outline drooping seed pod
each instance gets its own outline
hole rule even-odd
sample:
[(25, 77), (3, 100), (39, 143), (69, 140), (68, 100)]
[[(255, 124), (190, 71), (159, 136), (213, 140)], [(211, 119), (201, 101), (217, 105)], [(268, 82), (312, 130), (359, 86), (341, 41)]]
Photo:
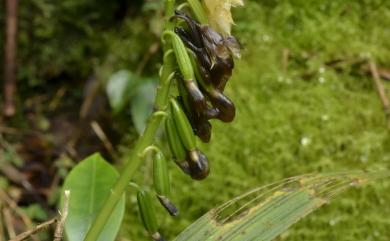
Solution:
[(196, 120), (194, 130), (196, 134), (200, 139), (202, 142), (207, 143), (209, 142), (211, 138), (211, 134), (212, 126), (208, 120), (207, 115), (207, 111), (206, 114), (204, 118)]
[(182, 41), (179, 36), (174, 33), (173, 31), (167, 31), (163, 34), (170, 36), (172, 41), (172, 45), (180, 71), (186, 81), (193, 81), (194, 79), (194, 74), (192, 66), (188, 54), (187, 49)]
[(219, 114), (215, 117), (224, 122), (232, 122), (235, 117), (235, 107), (233, 103), (228, 97), (224, 95), (220, 92), (216, 90), (207, 93), (208, 96), (213, 106), (219, 110)]
[(188, 174), (189, 173), (188, 164), (186, 161), (187, 155), (186, 150), (179, 136), (174, 122), (172, 118), (173, 117), (167, 117), (165, 121), (165, 131), (168, 143), (175, 162), (184, 172)]
[(183, 146), (180, 135), (178, 130), (172, 117), (167, 117), (165, 123), (165, 128), (166, 134), (171, 151), (175, 159), (175, 163), (187, 174), (191, 176), (194, 179), (199, 180), (203, 179), (208, 176), (209, 170), (209, 166), (208, 161), (206, 156), (202, 153), (195, 147), (190, 151)]
[(197, 84), (193, 81), (185, 81), (181, 75), (177, 73), (176, 77), (179, 94), (182, 101), (183, 107), (187, 116), (190, 120), (195, 119), (201, 119), (205, 115), (205, 111), (207, 108), (207, 103), (206, 99), (204, 95), (199, 88)]
[(209, 163), (207, 158), (201, 151), (197, 149), (197, 150), (189, 152), (188, 155), (189, 159), (188, 159), (190, 174), (191, 178), (195, 179), (196, 180), (201, 180), (205, 178), (209, 175), (210, 169)]
[(195, 102), (193, 96), (189, 92), (184, 86), (183, 82), (180, 76), (177, 76), (178, 87), (180, 95), (178, 98), (178, 102), (184, 107), (185, 113), (190, 122), (190, 123), (195, 134), (204, 142), (209, 142), (211, 135), (211, 125), (208, 121), (207, 116), (208, 105), (204, 97), (200, 105), (199, 102)]
[(195, 81), (195, 76), (194, 71), (188, 51), (180, 37), (172, 31), (169, 31), (165, 33), (171, 36), (173, 49), (175, 54), (176, 58), (181, 74), (182, 78), (180, 78), (183, 82), (191, 102), (192, 108), (198, 117), (204, 115), (205, 109), (206, 111), (207, 105), (206, 100), (203, 94), (198, 87)]
[(173, 216), (177, 216), (179, 211), (178, 210), (174, 204), (169, 200), (170, 190), (170, 181), (167, 163), (165, 158), (163, 154), (160, 152), (156, 152), (153, 158), (153, 181), (155, 190), (157, 194), (157, 197), (159, 201), (162, 205), (169, 213), (169, 214)]
[(155, 241), (164, 241), (163, 237), (161, 235), (158, 231), (158, 228), (157, 219), (154, 207), (152, 201), (151, 194), (145, 189), (140, 189), (137, 194), (137, 200), (139, 208), (141, 219), (145, 228), (151, 236)]
[(178, 209), (171, 201), (168, 197), (160, 195), (157, 195), (157, 197), (160, 203), (170, 215), (175, 217), (179, 215), (179, 211)]
[(234, 119), (235, 115), (235, 107), (232, 101), (226, 96), (222, 94), (220, 90), (216, 89), (213, 85), (206, 82), (201, 74), (198, 66), (193, 53), (190, 57), (191, 62), (193, 66), (194, 72), (197, 80), (200, 86), (201, 91), (206, 94), (206, 95), (212, 104), (214, 108), (208, 109), (207, 115), (207, 119), (211, 119), (216, 118), (224, 122), (230, 122)]
[(205, 98), (203, 94), (196, 84), (192, 81), (184, 81), (185, 88), (188, 93), (188, 99), (192, 108), (192, 110), (195, 114), (197, 118), (201, 118), (204, 114), (207, 107), (207, 103)]
[(170, 108), (171, 114), (177, 130), (179, 136), (186, 150), (191, 151), (196, 149), (196, 142), (195, 135), (193, 131), (190, 123), (182, 108), (175, 98), (171, 98), (170, 103)]
[[(184, 69), (188, 69), (191, 73), (186, 78), (186, 74), (182, 70), (182, 68), (180, 68), (181, 74), (177, 73), (175, 76), (178, 83), (179, 94), (183, 97), (183, 101), (185, 102), (185, 106), (187, 110), (191, 110), (194, 113), (195, 117), (199, 118), (199, 116), (204, 115), (204, 112), (207, 107), (206, 98), (197, 85), (195, 78), (194, 70), (191, 61), (189, 54), (186, 48), (182, 42), (181, 42), (186, 52), (185, 54), (180, 54), (180, 56), (183, 55), (182, 59), (186, 59), (185, 64), (186, 65), (190, 64), (192, 66)], [(177, 38), (181, 41), (179, 37), (175, 34), (175, 38)], [(177, 56), (177, 62), (181, 61)], [(184, 51), (183, 49), (179, 51)]]
[(167, 196), (171, 195), (170, 194), (170, 182), (167, 163), (163, 154), (159, 151), (154, 154), (153, 161), (153, 182), (155, 190), (158, 195)]

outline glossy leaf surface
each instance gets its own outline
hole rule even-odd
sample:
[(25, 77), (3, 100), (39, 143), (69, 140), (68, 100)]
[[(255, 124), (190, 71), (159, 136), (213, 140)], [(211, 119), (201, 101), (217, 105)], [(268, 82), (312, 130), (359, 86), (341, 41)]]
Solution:
[[(100, 209), (105, 199), (109, 194), (112, 186), (119, 176), (118, 172), (98, 154), (93, 154), (75, 166), (66, 179), (63, 188), (65, 190), (70, 190), (69, 207), (69, 213), (65, 225), (65, 232), (69, 241), (79, 241), (83, 240), (90, 225)], [(102, 232), (99, 237), (98, 241), (113, 241), (118, 233), (125, 210), (125, 196), (123, 196), (115, 208)]]

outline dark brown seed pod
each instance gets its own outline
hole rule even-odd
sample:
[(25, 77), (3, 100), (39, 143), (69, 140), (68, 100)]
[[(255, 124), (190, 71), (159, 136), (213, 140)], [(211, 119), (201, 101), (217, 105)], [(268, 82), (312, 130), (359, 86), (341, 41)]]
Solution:
[(202, 180), (206, 178), (209, 174), (210, 170), (209, 163), (207, 158), (201, 151), (197, 150), (196, 151), (192, 151), (188, 153), (188, 157), (189, 157), (188, 161), (190, 173), (191, 178), (197, 180)]
[(185, 86), (188, 93), (188, 96), (190, 104), (193, 109), (192, 110), (197, 114), (195, 115), (199, 118), (204, 115), (206, 108), (207, 110), (207, 105), (206, 100), (203, 94), (198, 87), (193, 81), (185, 81)]
[(224, 59), (220, 58), (216, 58), (215, 63), (214, 63), (209, 71), (210, 81), (214, 87), (216, 89), (222, 92), (224, 91), (227, 82), (230, 78), (232, 74), (232, 70), (234, 67), (234, 63), (232, 58), (228, 58)]
[(217, 112), (216, 118), (224, 122), (232, 122), (235, 116), (235, 107), (233, 102), (226, 96), (221, 93), (221, 92), (215, 90), (210, 93), (209, 94), (209, 98), (214, 107), (218, 109), (218, 114)]
[[(199, 86), (191, 86), (191, 88), (186, 88), (183, 83), (184, 81), (180, 75), (177, 75), (179, 91), (181, 97), (177, 98), (184, 108), (186, 115), (190, 122), (193, 130), (196, 135), (204, 142), (209, 142), (211, 135), (211, 125), (208, 121), (207, 114), (208, 105), (204, 96), (199, 97), (196, 93), (202, 93), (198, 87)], [(192, 91), (192, 89), (196, 89), (196, 91)]]
[(206, 98), (200, 90), (197, 85), (193, 84), (186, 84), (186, 81), (184, 80), (182, 75), (178, 73), (176, 73), (175, 77), (176, 79), (179, 95), (177, 99), (182, 105), (182, 106), (186, 113), (188, 118), (191, 119), (198, 118), (203, 115), (204, 108), (207, 106)]
[[(202, 141), (206, 143), (210, 141), (211, 135), (212, 126), (208, 120), (208, 111), (209, 107), (205, 108), (206, 111), (199, 116), (196, 115), (190, 108), (186, 109), (186, 114), (191, 124), (193, 131)], [(183, 103), (183, 107), (184, 105), (182, 96), (178, 96), (178, 102)]]
[(197, 120), (193, 127), (194, 129), (195, 134), (204, 142), (207, 143), (209, 142), (211, 138), (211, 134), (212, 126), (208, 120), (207, 118), (202, 118), (204, 119)]
[(178, 216), (179, 212), (179, 211), (175, 205), (165, 196), (161, 195), (157, 195), (157, 197), (160, 203), (168, 212), (171, 216)]
[(207, 85), (203, 80), (201, 76), (200, 77), (197, 71), (195, 72), (199, 79), (200, 87), (201, 91), (206, 94), (207, 98), (211, 102), (212, 106), (212, 107), (207, 109), (206, 113), (207, 119), (218, 119), (224, 122), (232, 122), (235, 116), (235, 107), (233, 102), (226, 96), (222, 94), (219, 90), (215, 89), (210, 85)]
[(176, 162), (175, 160), (175, 163), (184, 173), (189, 175), (190, 173), (190, 171), (189, 166), (187, 162)]

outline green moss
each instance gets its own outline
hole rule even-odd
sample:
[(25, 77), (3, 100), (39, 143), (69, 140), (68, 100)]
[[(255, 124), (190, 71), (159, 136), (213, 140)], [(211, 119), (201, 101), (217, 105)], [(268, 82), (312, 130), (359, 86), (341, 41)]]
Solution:
[[(360, 75), (347, 63), (341, 71), (330, 67), (324, 63), (344, 58), (347, 62), (364, 61), (367, 56), (376, 58), (380, 63), (390, 63), (390, 31), (390, 6), (388, 1), (296, 1), (273, 1), (247, 2), (246, 7), (235, 11), (238, 18), (236, 32), (244, 45), (242, 60), (238, 61), (234, 76), (227, 86), (227, 94), (237, 105), (237, 117), (233, 123), (227, 124), (214, 121), (212, 142), (202, 147), (211, 161), (211, 176), (203, 182), (192, 181), (172, 165), (174, 202), (180, 207), (181, 214), (176, 220), (161, 212), (162, 232), (171, 238), (175, 236), (188, 225), (211, 208), (247, 190), (291, 176), (312, 172), (328, 172), (359, 169), (370, 170), (389, 169), (390, 159), (390, 139), (381, 105), (369, 76)], [(348, 192), (337, 199), (330, 205), (311, 215), (282, 235), (281, 240), (387, 240), (390, 236), (389, 225), (390, 207), (389, 180), (385, 180), (368, 187)], [(137, 220), (133, 192), (128, 217), (121, 234), (135, 240), (148, 240)], [(286, 72), (282, 70), (282, 54), (284, 49), (289, 49), (291, 58)], [(136, 178), (140, 181), (147, 172)]]

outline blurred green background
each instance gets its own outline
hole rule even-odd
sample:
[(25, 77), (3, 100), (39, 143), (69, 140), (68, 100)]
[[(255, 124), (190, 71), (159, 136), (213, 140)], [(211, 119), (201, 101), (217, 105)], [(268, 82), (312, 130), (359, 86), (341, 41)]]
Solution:
[[(285, 178), (306, 173), (354, 170), (381, 170), (390, 168), (390, 137), (381, 103), (374, 86), (368, 66), (368, 60), (374, 60), (381, 69), (390, 70), (390, 0), (338, 0), (326, 1), (304, 0), (271, 0), (247, 1), (244, 7), (234, 10), (235, 21), (234, 34), (243, 45), (242, 58), (236, 62), (233, 78), (227, 83), (226, 94), (236, 103), (237, 117), (231, 125), (214, 121), (211, 143), (201, 146), (211, 161), (211, 175), (203, 182), (195, 182), (185, 175), (171, 162), (173, 199), (181, 211), (180, 217), (172, 218), (158, 207), (162, 233), (171, 239), (208, 210), (246, 191)], [(151, 45), (159, 41), (161, 2), (69, 0), (52, 2), (41, 0), (22, 2), (20, 33), (19, 98), (33, 95), (37, 92), (49, 92), (61, 85), (70, 85), (70, 107), (81, 99), (84, 80), (93, 74), (104, 85), (113, 73), (124, 69), (134, 74)], [(278, 239), (291, 241), (360, 240), (390, 241), (390, 180), (382, 180), (372, 185), (349, 191), (296, 225)], [(110, 122), (116, 131), (125, 129), (127, 134), (119, 138), (118, 150), (121, 155), (126, 155), (137, 135), (134, 120), (135, 113), (127, 107), (122, 113), (114, 115)], [(138, 219), (135, 192), (128, 194), (127, 214), (120, 233), (124, 240), (150, 240)], [(162, 56), (157, 51), (138, 72), (138, 81), (155, 80)], [(151, 164), (147, 162), (134, 178), (137, 183), (150, 185), (152, 181), (150, 176)], [(385, 80), (385, 88), (389, 94), (390, 82)], [(122, 16), (120, 11), (126, 4), (127, 10)]]
[[(381, 104), (374, 87), (370, 73), (361, 71), (369, 59), (373, 59), (381, 66), (390, 66), (390, 1), (332, 1), (282, 0), (278, 1), (246, 1), (245, 7), (236, 9), (234, 13), (236, 21), (234, 32), (244, 46), (242, 59), (238, 61), (234, 76), (228, 84), (227, 94), (236, 104), (237, 116), (234, 122), (228, 125), (215, 121), (213, 125), (213, 135), (211, 143), (202, 147), (211, 161), (211, 176), (204, 181), (195, 183), (173, 167), (174, 200), (182, 210), (180, 217), (173, 219), (161, 213), (162, 232), (171, 238), (208, 210), (250, 189), (288, 177), (305, 173), (350, 170), (380, 170), (389, 168), (390, 154), (390, 138)], [(390, 180), (385, 180), (358, 190), (349, 191), (338, 198), (330, 205), (324, 207), (294, 226), (277, 240), (390, 240), (390, 197), (387, 193), (390, 187)], [(122, 231), (134, 240), (146, 240), (136, 224), (136, 208), (130, 210), (134, 215), (128, 216)], [(287, 51), (289, 57), (288, 66), (283, 61)], [(385, 82), (388, 93), (390, 84)], [(134, 195), (130, 200), (135, 201)]]

